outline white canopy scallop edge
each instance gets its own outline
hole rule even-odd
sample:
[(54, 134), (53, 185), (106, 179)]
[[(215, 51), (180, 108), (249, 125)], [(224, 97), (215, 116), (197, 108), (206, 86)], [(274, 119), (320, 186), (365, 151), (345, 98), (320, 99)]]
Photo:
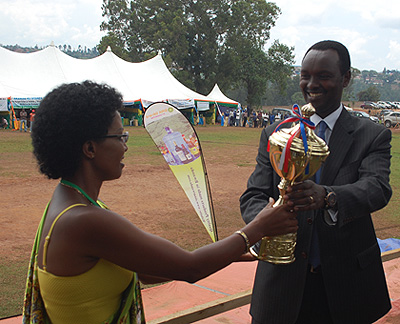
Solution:
[(79, 82), (90, 80), (100, 83), (105, 83), (117, 89), (123, 96), (125, 102), (133, 102), (140, 101), (145, 102), (168, 101), (193, 101), (215, 102), (211, 98), (195, 92), (180, 83), (170, 72), (166, 66), (160, 54), (149, 60), (138, 63), (127, 62), (117, 56), (108, 48), (106, 52), (99, 56), (91, 59), (76, 59), (62, 52), (52, 44), (44, 49), (33, 53), (18, 53), (0, 47), (0, 98), (39, 98), (44, 96), (52, 89), (64, 83)]
[(209, 98), (215, 101), (224, 104), (222, 103), (226, 103), (230, 105), (236, 105), (240, 104), (238, 102), (231, 99), (224, 95), (222, 91), (220, 89), (217, 83), (212, 90), (207, 96)]

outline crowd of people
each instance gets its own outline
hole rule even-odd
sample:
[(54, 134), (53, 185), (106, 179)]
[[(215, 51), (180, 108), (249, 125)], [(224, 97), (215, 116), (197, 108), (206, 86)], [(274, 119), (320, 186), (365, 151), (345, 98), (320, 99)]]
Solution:
[(241, 127), (264, 128), (272, 124), (276, 121), (282, 120), (288, 117), (290, 114), (283, 114), (280, 112), (276, 113), (271, 112), (267, 112), (263, 110), (253, 110), (249, 107), (241, 108), (240, 106), (236, 109), (227, 109), (224, 114), (224, 125), (228, 126)]
[(23, 109), (19, 110), (18, 108), (14, 117), (11, 117), (11, 114), (7, 115), (7, 118), (3, 116), (0, 116), (0, 128), (6, 129), (11, 128), (19, 129), (20, 132), (27, 132), (27, 131), (31, 132), (35, 117), (35, 109), (31, 109), (27, 111), (27, 110)]

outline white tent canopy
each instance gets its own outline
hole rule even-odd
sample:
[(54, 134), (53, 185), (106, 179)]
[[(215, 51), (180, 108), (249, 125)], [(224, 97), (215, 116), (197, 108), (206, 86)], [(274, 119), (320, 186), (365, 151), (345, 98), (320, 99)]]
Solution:
[(115, 88), (122, 93), (125, 102), (132, 102), (141, 101), (146, 107), (150, 102), (163, 101), (172, 101), (181, 108), (194, 107), (194, 101), (214, 102), (214, 100), (191, 90), (179, 82), (170, 72), (166, 66), (160, 54), (149, 60), (138, 63), (130, 63), (119, 58), (108, 48), (106, 52), (99, 56), (91, 59), (76, 59), (62, 52), (53, 44), (44, 49), (33, 53), (16, 53), (0, 47), (0, 97), (25, 98), (36, 98), (45, 96), (52, 89), (64, 83), (79, 82), (90, 80), (101, 83), (106, 83)]
[(231, 99), (224, 95), (224, 94), (220, 89), (216, 83), (214, 87), (212, 90), (207, 96), (209, 98), (221, 104), (226, 103), (230, 105), (236, 105), (240, 104), (238, 102)]

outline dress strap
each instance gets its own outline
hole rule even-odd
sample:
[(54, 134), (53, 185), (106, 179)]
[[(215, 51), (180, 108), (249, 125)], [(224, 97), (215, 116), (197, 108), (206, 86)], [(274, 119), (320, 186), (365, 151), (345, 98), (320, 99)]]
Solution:
[(46, 271), (47, 271), (47, 252), (48, 246), (50, 239), (51, 234), (55, 225), (55, 224), (60, 217), (66, 212), (74, 207), (81, 206), (88, 206), (85, 204), (80, 204), (82, 203), (78, 204), (74, 204), (64, 209), (54, 220), (47, 235), (45, 239), (43, 251), (43, 270)]

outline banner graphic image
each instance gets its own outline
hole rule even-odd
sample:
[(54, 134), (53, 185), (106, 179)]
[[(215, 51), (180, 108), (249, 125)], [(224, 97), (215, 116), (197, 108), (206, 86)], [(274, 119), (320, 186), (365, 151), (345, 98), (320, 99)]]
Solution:
[(199, 140), (191, 124), (181, 112), (172, 105), (167, 103), (160, 102), (151, 104), (146, 110), (144, 116), (144, 124), (147, 131), (160, 151), (191, 203), (214, 243), (218, 238), (212, 201), (209, 184), (204, 161)]

